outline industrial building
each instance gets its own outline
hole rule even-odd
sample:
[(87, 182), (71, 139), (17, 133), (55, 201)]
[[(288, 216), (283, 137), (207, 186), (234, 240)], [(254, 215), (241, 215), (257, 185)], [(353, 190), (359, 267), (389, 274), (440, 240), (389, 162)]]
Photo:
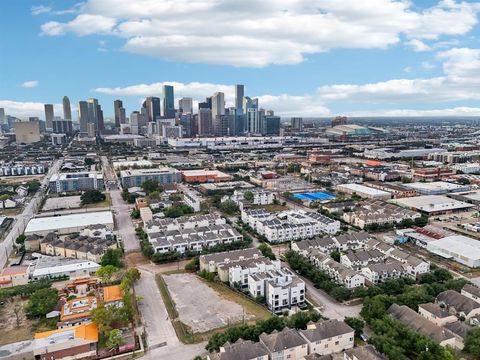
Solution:
[(427, 243), (427, 250), (435, 254), (455, 261), (472, 268), (480, 267), (480, 245), (478, 240), (462, 235), (453, 235), (434, 241)]
[(440, 195), (455, 192), (464, 192), (470, 190), (470, 185), (462, 185), (454, 183), (447, 182), (441, 181), (437, 181), (435, 182), (418, 182), (403, 184), (403, 186), (413, 189), (419, 194), (430, 195)]
[(337, 185), (336, 188), (338, 191), (346, 193), (351, 195), (355, 194), (361, 197), (366, 198), (378, 200), (387, 200), (392, 198), (392, 193), (370, 187), (358, 184), (350, 183), (352, 184), (345, 184)]
[(467, 210), (475, 207), (474, 205), (461, 201), (453, 199), (443, 195), (427, 195), (415, 197), (405, 198), (392, 200), (395, 204), (412, 209), (413, 209), (428, 215), (438, 215)]
[(182, 178), (185, 182), (189, 183), (220, 182), (225, 182), (233, 180), (232, 176), (217, 170), (186, 170), (182, 172)]

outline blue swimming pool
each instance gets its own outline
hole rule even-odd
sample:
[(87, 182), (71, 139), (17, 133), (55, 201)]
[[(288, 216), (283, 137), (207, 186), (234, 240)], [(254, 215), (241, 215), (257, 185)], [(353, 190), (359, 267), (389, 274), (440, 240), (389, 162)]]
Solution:
[(311, 192), (299, 193), (293, 194), (293, 196), (301, 200), (314, 201), (323, 201), (330, 200), (335, 198), (335, 195), (332, 194), (327, 192), (317, 191), (319, 192)]

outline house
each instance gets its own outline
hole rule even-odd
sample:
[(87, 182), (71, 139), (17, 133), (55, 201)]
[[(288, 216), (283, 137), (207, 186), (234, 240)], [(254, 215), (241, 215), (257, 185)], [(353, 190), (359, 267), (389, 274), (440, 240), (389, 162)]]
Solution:
[(446, 324), (458, 321), (457, 317), (444, 308), (437, 304), (431, 303), (427, 303), (423, 304), (420, 304), (418, 308), (418, 313), (422, 316), (436, 325), (441, 326), (445, 326)]
[(27, 284), (29, 281), (29, 266), (11, 266), (5, 268), (0, 271), (0, 288), (10, 287)]
[(96, 296), (85, 296), (66, 301), (61, 307), (60, 314), (60, 318), (57, 324), (57, 328), (62, 328), (74, 326), (83, 324), (91, 321), (91, 311), (98, 307), (98, 301)]
[(465, 320), (469, 320), (473, 317), (480, 315), (480, 303), (477, 302), (468, 297), (457, 292), (453, 290), (446, 290), (437, 295), (436, 299), (436, 303), (446, 308), (448, 312), (459, 317), (465, 318)]
[[(237, 250), (224, 252), (205, 255), (199, 256), (200, 270), (206, 270), (209, 272), (216, 273), (219, 265), (233, 262), (253, 258), (257, 258), (262, 256), (260, 250), (253, 248), (248, 248)], [(221, 280), (225, 282), (228, 281), (228, 276), (225, 280), (221, 278)]]
[(268, 334), (263, 333), (259, 336), (259, 340), (269, 352), (269, 358), (277, 360), (283, 359), (296, 360), (302, 360), (308, 353), (307, 341), (303, 337), (299, 335), (298, 330), (286, 328), (281, 331), (274, 330), (272, 333)]
[(469, 284), (467, 284), (462, 288), (461, 293), (461, 294), (477, 302), (478, 303), (480, 303), (480, 288), (476, 286)]
[(416, 331), (425, 336), (437, 342), (442, 346), (448, 346), (455, 347), (456, 343), (456, 337), (451, 331), (434, 324), (405, 305), (400, 306), (394, 302), (387, 311), (391, 316), (399, 321), (404, 325), (412, 330)]
[(452, 322), (445, 325), (444, 328), (452, 332), (455, 336), (455, 347), (458, 349), (462, 349), (464, 348), (465, 340), (470, 332), (476, 328), (471, 326), (470, 326), (461, 321), (455, 321), (457, 322)]
[(371, 345), (365, 345), (367, 346), (356, 347), (352, 349), (347, 350), (342, 354), (344, 355), (343, 360), (389, 360), (385, 355), (381, 354)]
[(344, 322), (335, 319), (327, 320), (316, 323), (309, 323), (306, 330), (299, 330), (299, 334), (307, 341), (309, 353), (316, 353), (320, 355), (330, 354), (353, 348), (354, 344), (354, 330)]
[(219, 265), (218, 270), (219, 275), (224, 271), (228, 271), (228, 279), (230, 286), (234, 287), (237, 286), (243, 288), (248, 286), (248, 276), (251, 274), (273, 270), (280, 270), (281, 265), (279, 260), (271, 260), (265, 257), (259, 257), (257, 258), (249, 259), (232, 262), (227, 264), (223, 264)]
[(9, 199), (1, 200), (0, 201), (0, 208), (7, 209), (15, 208), (17, 206), (17, 202), (11, 198), (7, 198)]
[(371, 264), (361, 269), (361, 272), (370, 283), (375, 284), (379, 283), (391, 278), (397, 278), (402, 277), (407, 275), (407, 271), (403, 264), (397, 260), (388, 258), (384, 263), (379, 263)]
[(19, 185), (15, 190), (15, 191), (18, 195), (22, 197), (26, 197), (28, 194), (28, 187), (26, 187), (22, 185)]
[(235, 343), (231, 344), (228, 342), (221, 347), (219, 352), (215, 353), (208, 354), (207, 357), (208, 360), (269, 360), (269, 354), (267, 349), (260, 343), (255, 343), (251, 341), (247, 341), (240, 339)]
[(89, 357), (95, 357), (97, 354), (97, 347), (99, 335), (98, 329), (96, 323), (90, 323), (77, 326), (37, 333), (35, 335), (33, 345), (33, 354), (36, 359), (79, 359)]
[(381, 262), (385, 259), (385, 255), (379, 251), (374, 249), (375, 250), (360, 250), (356, 252), (349, 251), (345, 254), (341, 255), (340, 260), (341, 264), (346, 266), (354, 270), (359, 270), (364, 267), (372, 263), (377, 263)]
[[(32, 234), (27, 236), (26, 237), (24, 243), (25, 247), (25, 251), (29, 252), (40, 251), (40, 244), (41, 240), (45, 237), (36, 234)], [(51, 236), (55, 236), (55, 234), (51, 232)]]
[(103, 294), (102, 301), (105, 306), (115, 306), (119, 307), (123, 305), (123, 292), (122, 288), (118, 285), (111, 285), (113, 286), (108, 286), (104, 287), (101, 289)]
[(317, 249), (326, 254), (330, 254), (332, 252), (337, 250), (338, 244), (333, 237), (327, 236), (322, 237), (316, 237), (312, 239), (303, 240), (298, 242), (292, 242), (291, 247), (292, 250), (301, 254), (304, 256), (308, 253), (310, 249)]

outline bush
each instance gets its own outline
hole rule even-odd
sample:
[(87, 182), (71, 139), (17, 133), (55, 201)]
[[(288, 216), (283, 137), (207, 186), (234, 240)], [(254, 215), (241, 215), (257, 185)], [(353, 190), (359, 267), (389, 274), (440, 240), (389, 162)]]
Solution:
[(276, 257), (273, 252), (271, 247), (268, 244), (264, 243), (263, 243), (258, 246), (258, 249), (261, 251), (262, 255), (272, 260), (276, 260)]
[(215, 274), (204, 269), (205, 270), (200, 271), (198, 275), (206, 280), (210, 282), (213, 282), (215, 278)]
[(54, 309), (58, 302), (59, 297), (57, 289), (48, 288), (44, 288), (38, 290), (34, 292), (30, 298), (28, 303), (26, 309), (27, 316), (31, 318), (40, 317), (44, 317), (48, 313)]
[(81, 196), (81, 202), (83, 205), (88, 204), (98, 203), (104, 201), (106, 198), (105, 194), (104, 194), (98, 190), (92, 189), (84, 192)]
[(120, 249), (107, 249), (101, 260), (101, 261), (100, 265), (103, 267), (109, 265), (113, 266), (118, 268), (123, 267), (122, 256), (122, 250)]
[(194, 212), (192, 207), (188, 205), (184, 204), (177, 204), (168, 208), (163, 211), (165, 217), (170, 218), (177, 218), (188, 214), (192, 214)]
[(200, 257), (196, 256), (192, 258), (190, 262), (185, 265), (185, 270), (195, 272), (199, 270), (200, 266), (199, 262), (199, 258)]

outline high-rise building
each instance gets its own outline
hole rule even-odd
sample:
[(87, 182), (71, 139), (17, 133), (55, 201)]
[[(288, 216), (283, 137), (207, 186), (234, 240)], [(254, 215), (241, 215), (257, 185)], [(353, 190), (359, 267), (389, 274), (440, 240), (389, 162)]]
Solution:
[(88, 103), (85, 101), (80, 101), (79, 104), (79, 108), (78, 113), (79, 111), (78, 117), (80, 125), (80, 132), (86, 133), (88, 130), (87, 125), (89, 122), (89, 110)]
[(92, 123), (96, 125), (95, 126), (96, 130), (98, 130), (98, 99), (92, 98), (91, 98), (87, 100), (88, 108), (88, 123)]
[(291, 124), (292, 130), (297, 130), (302, 131), (303, 129), (303, 118), (299, 117), (292, 117), (291, 120)]
[(218, 115), (214, 118), (212, 119), (213, 123), (213, 131), (214, 135), (219, 137), (230, 136), (232, 135), (232, 130), (231, 130), (234, 123), (234, 115), (224, 114), (222, 115)]
[(130, 117), (130, 121), (132, 134), (139, 134), (146, 133), (146, 129), (148, 121), (148, 115), (144, 113), (141, 113), (137, 111), (135, 111), (131, 113)]
[(71, 109), (70, 101), (68, 97), (69, 96), (64, 96), (63, 99), (63, 113), (64, 119), (67, 119), (72, 120)]
[(264, 119), (263, 130), (263, 134), (269, 136), (278, 136), (280, 133), (280, 117), (272, 114), (273, 115), (266, 115)]
[(40, 130), (40, 120), (32, 120), (30, 121), (15, 121), (15, 128), (16, 144), (29, 144), (41, 141)]
[(51, 129), (53, 128), (54, 110), (53, 104), (44, 104), (45, 117), (46, 127), (47, 129)]
[(255, 107), (252, 107), (247, 109), (246, 118), (246, 132), (250, 134), (258, 134), (258, 135), (263, 133), (263, 124), (265, 115), (265, 111), (263, 109), (259, 109)]
[[(120, 124), (125, 123), (125, 110), (123, 107), (123, 102), (120, 100), (115, 100), (114, 103), (114, 111), (115, 127), (118, 128), (120, 127)], [(122, 108), (123, 110), (123, 122), (122, 119)]]
[(201, 136), (211, 136), (212, 134), (212, 110), (208, 108), (200, 108), (198, 114), (198, 135)]
[(105, 130), (103, 112), (103, 110), (102, 110), (100, 105), (97, 105), (97, 112), (96, 110), (97, 117), (97, 121), (96, 125), (97, 127), (97, 131), (99, 131), (100, 132)]
[(192, 114), (190, 113), (185, 113), (180, 116), (180, 122), (179, 122), (182, 127), (182, 131), (183, 131), (182, 137), (186, 137), (189, 138), (194, 136), (194, 118)]
[(184, 114), (188, 114), (188, 113), (192, 114), (193, 112), (193, 99), (190, 97), (184, 97), (179, 100), (179, 110)]
[(241, 115), (239, 111), (243, 111), (243, 107), (244, 89), (244, 85), (240, 85), (239, 84), (235, 85), (235, 107), (237, 115)]
[(161, 111), (160, 98), (156, 97), (147, 97), (145, 101), (145, 107), (147, 111), (148, 120), (149, 122), (154, 121), (161, 116)]
[(3, 125), (5, 122), (5, 112), (4, 108), (0, 108), (0, 125)]
[(65, 134), (69, 136), (73, 135), (73, 127), (72, 120), (68, 119), (64, 119), (56, 118), (53, 121), (53, 132), (57, 134)]
[(222, 92), (216, 92), (212, 97), (212, 119), (216, 119), (218, 115), (225, 115), (225, 106), (224, 93)]
[(170, 85), (163, 85), (162, 91), (162, 95), (163, 97), (161, 113), (164, 118), (174, 118), (175, 116), (174, 90), (174, 87)]

